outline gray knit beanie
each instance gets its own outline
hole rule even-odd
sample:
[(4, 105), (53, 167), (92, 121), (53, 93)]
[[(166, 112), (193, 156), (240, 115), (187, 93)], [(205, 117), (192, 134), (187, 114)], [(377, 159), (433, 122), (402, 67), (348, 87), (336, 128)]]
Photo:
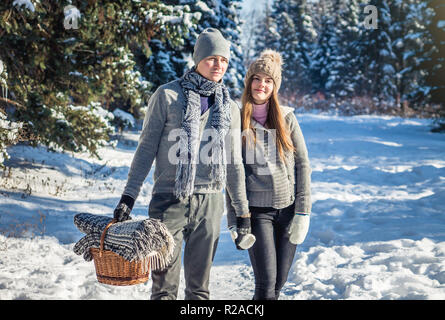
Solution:
[(199, 35), (194, 47), (193, 60), (196, 67), (201, 60), (209, 56), (217, 55), (226, 58), (228, 61), (230, 57), (230, 42), (225, 39), (219, 30), (212, 28), (207, 28)]

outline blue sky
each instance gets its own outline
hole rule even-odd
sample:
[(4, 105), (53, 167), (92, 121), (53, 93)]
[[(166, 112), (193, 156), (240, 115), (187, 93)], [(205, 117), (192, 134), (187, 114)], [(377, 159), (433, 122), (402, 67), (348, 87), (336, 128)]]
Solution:
[(270, 4), (273, 1), (271, 0), (243, 0), (243, 12), (248, 11), (254, 7), (255, 6), (261, 8), (263, 8), (266, 1), (269, 1)]

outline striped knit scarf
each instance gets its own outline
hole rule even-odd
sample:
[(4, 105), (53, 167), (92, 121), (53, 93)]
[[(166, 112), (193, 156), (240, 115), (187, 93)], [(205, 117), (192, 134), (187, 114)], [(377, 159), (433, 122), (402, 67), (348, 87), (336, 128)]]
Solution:
[(215, 95), (215, 102), (212, 107), (213, 111), (212, 115), (211, 124), (213, 130), (211, 144), (212, 142), (212, 153), (210, 161), (211, 169), (211, 177), (220, 187), (224, 186), (226, 175), (225, 136), (229, 130), (231, 121), (230, 98), (227, 88), (220, 82), (211, 81), (201, 76), (193, 68), (184, 74), (180, 81), (185, 97), (186, 102), (183, 109), (183, 118), (180, 142), (180, 150), (179, 159), (176, 170), (175, 194), (178, 199), (182, 199), (193, 194), (196, 169), (196, 164), (198, 163), (200, 140), (199, 134), (201, 110), (200, 101), (200, 95), (207, 96)]

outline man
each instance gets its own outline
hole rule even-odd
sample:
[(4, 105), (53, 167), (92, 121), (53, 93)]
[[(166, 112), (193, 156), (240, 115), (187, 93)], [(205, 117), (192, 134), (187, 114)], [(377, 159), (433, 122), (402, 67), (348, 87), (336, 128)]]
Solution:
[(210, 269), (218, 242), (221, 219), (224, 208), (223, 187), (231, 195), (232, 205), (236, 212), (239, 237), (234, 240), (238, 249), (246, 249), (253, 244), (254, 239), (250, 232), (250, 217), (245, 191), (245, 178), (241, 155), (240, 120), (240, 109), (229, 97), (228, 91), (222, 83), (222, 79), (227, 69), (230, 56), (230, 44), (217, 29), (209, 28), (200, 33), (194, 48), (193, 58), (195, 66), (180, 78), (159, 87), (150, 99), (137, 149), (130, 169), (127, 183), (120, 201), (114, 213), (115, 220), (122, 221), (128, 219), (135, 200), (154, 160), (155, 164), (153, 194), (149, 206), (149, 218), (160, 219), (167, 227), (175, 239), (175, 252), (169, 265), (165, 270), (152, 272), (152, 299), (176, 299), (180, 279), (182, 242), (185, 242), (184, 253), (185, 299), (209, 299), (209, 281)]

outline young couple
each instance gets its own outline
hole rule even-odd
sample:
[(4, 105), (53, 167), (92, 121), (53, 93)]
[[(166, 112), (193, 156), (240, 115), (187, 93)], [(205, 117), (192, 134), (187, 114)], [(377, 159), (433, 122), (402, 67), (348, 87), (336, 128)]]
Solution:
[[(230, 44), (217, 29), (208, 28), (199, 35), (194, 48), (193, 59), (195, 66), (180, 78), (159, 87), (150, 98), (138, 146), (131, 165), (126, 186), (113, 215), (119, 221), (127, 220), (143, 183), (155, 161), (153, 193), (149, 206), (149, 218), (161, 219), (176, 240), (175, 252), (169, 265), (165, 270), (152, 272), (152, 300), (177, 299), (180, 276), (182, 243), (185, 242), (184, 253), (185, 299), (209, 299), (209, 274), (219, 238), (221, 220), (226, 200), (228, 226), (237, 249), (248, 249), (255, 277), (255, 299), (277, 299), (286, 280), (295, 254), (296, 245), (302, 243), (308, 231), (311, 207), (310, 190), (310, 169), (307, 151), (302, 133), (292, 109), (279, 106), (277, 93), (281, 83), (281, 57), (276, 51), (267, 50), (249, 67), (245, 80), (245, 88), (242, 98), (242, 109), (231, 99), (222, 79), (227, 69), (230, 56)], [(200, 151), (209, 143), (202, 136), (205, 129), (215, 132), (211, 137), (210, 163), (199, 161)], [(178, 141), (170, 137), (169, 133), (178, 129), (182, 132)], [(246, 161), (246, 156), (252, 152), (261, 160)], [(171, 159), (171, 152), (175, 147), (177, 160), (173, 165)]]

